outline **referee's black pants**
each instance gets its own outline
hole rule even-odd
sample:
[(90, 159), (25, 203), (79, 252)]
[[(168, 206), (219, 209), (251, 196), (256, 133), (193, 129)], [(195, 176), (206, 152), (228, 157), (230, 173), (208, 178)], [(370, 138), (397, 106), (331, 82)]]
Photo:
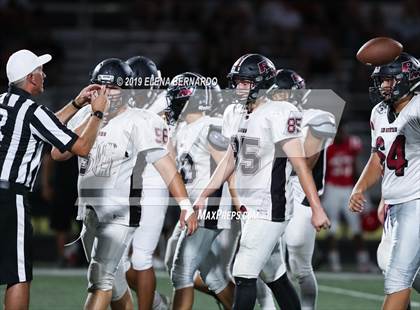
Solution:
[(31, 222), (30, 211), (27, 194), (9, 189), (0, 189), (0, 285), (7, 284), (14, 284), (24, 282), (32, 281), (32, 241), (33, 231)]

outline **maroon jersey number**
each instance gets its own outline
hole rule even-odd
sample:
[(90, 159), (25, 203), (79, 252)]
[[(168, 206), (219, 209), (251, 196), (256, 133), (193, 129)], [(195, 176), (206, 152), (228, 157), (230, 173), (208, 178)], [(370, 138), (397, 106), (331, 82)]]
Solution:
[(386, 161), (387, 166), (389, 170), (394, 170), (396, 176), (404, 176), (404, 169), (408, 166), (408, 162), (405, 156), (405, 143), (406, 139), (404, 135), (398, 135), (392, 144), (388, 153), (388, 155), (385, 159), (385, 154), (380, 151), (385, 151), (384, 139), (379, 136), (376, 141), (376, 146), (378, 150), (378, 154), (382, 162)]

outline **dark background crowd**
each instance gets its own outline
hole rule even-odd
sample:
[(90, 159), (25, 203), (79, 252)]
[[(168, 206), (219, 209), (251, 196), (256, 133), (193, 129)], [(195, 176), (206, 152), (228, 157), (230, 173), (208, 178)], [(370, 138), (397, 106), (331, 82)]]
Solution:
[[(76, 91), (89, 82), (89, 74), (96, 64), (103, 59), (111, 57), (128, 58), (135, 55), (145, 55), (156, 62), (164, 77), (172, 77), (180, 72), (193, 71), (212, 77), (217, 77), (222, 88), (227, 86), (226, 76), (233, 62), (244, 53), (258, 52), (272, 59), (278, 68), (292, 68), (302, 75), (310, 88), (331, 89), (347, 102), (344, 114), (349, 132), (360, 137), (363, 143), (363, 150), (359, 160), (362, 167), (369, 152), (369, 117), (372, 106), (368, 98), (371, 68), (356, 62), (355, 55), (362, 44), (373, 37), (389, 36), (403, 43), (404, 50), (420, 58), (420, 1), (412, 0), (397, 1), (351, 0), (336, 1), (282, 0), (256, 0), (252, 1), (226, 0), (139, 0), (135, 1), (63, 0), (0, 0), (0, 87), (2, 92), (7, 89), (6, 62), (11, 53), (22, 48), (30, 49), (38, 54), (50, 53), (54, 59), (44, 68), (47, 75), (46, 92), (39, 101), (55, 111), (74, 96)], [(35, 228), (38, 233), (38, 243), (50, 251), (39, 252), (39, 259), (49, 260), (57, 256), (53, 249), (50, 222), (53, 230), (59, 232), (56, 239), (59, 249), (70, 237), (68, 233), (76, 232), (78, 226), (71, 222), (63, 224), (64, 218), (74, 218), (74, 212), (57, 211), (63, 201), (71, 201), (74, 188), (74, 162), (66, 165), (51, 163), (46, 157), (43, 172), (38, 183), (34, 214), (41, 215), (35, 222)], [(67, 260), (71, 255), (59, 250), (58, 256)]]

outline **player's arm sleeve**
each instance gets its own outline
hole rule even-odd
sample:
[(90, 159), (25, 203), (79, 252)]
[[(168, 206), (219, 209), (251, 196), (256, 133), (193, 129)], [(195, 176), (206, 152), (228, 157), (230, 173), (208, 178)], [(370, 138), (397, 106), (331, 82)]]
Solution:
[(371, 152), (373, 153), (378, 151), (376, 143), (377, 138), (375, 130), (375, 110), (374, 108), (371, 114), (370, 122), (371, 134)]
[(33, 134), (42, 140), (52, 145), (58, 149), (63, 153), (70, 150), (78, 138), (78, 136), (59, 121), (57, 117), (50, 110), (45, 107), (41, 105), (36, 109), (31, 117), (30, 123), (30, 127)]
[(213, 148), (217, 151), (226, 151), (229, 145), (230, 141), (230, 139), (226, 137), (222, 134), (222, 127), (213, 125), (210, 125), (207, 137), (208, 142), (212, 148)]
[(302, 118), (302, 113), (295, 109), (291, 109), (288, 111), (274, 111), (267, 116), (268, 123), (268, 127), (271, 132), (271, 138), (273, 143), (277, 143), (285, 140), (294, 138), (298, 138), (302, 136), (301, 128)]
[(337, 130), (336, 127), (336, 123), (333, 115), (329, 113), (322, 113), (316, 117), (312, 118), (308, 123), (309, 128), (313, 136), (322, 140), (332, 139), (335, 135)]

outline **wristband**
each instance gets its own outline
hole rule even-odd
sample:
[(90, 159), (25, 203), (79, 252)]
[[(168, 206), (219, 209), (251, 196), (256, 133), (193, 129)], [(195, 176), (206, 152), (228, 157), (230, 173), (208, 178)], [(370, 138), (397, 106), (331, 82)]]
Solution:
[(99, 111), (95, 111), (91, 113), (91, 116), (95, 116), (101, 120), (102, 120), (104, 115), (103, 112)]
[(78, 105), (77, 105), (74, 99), (73, 100), (72, 98), (71, 103), (77, 110), (79, 110), (83, 107)]
[(186, 211), (185, 220), (187, 220), (194, 212), (193, 206), (188, 198), (186, 198), (178, 203), (182, 212), (184, 210)]

